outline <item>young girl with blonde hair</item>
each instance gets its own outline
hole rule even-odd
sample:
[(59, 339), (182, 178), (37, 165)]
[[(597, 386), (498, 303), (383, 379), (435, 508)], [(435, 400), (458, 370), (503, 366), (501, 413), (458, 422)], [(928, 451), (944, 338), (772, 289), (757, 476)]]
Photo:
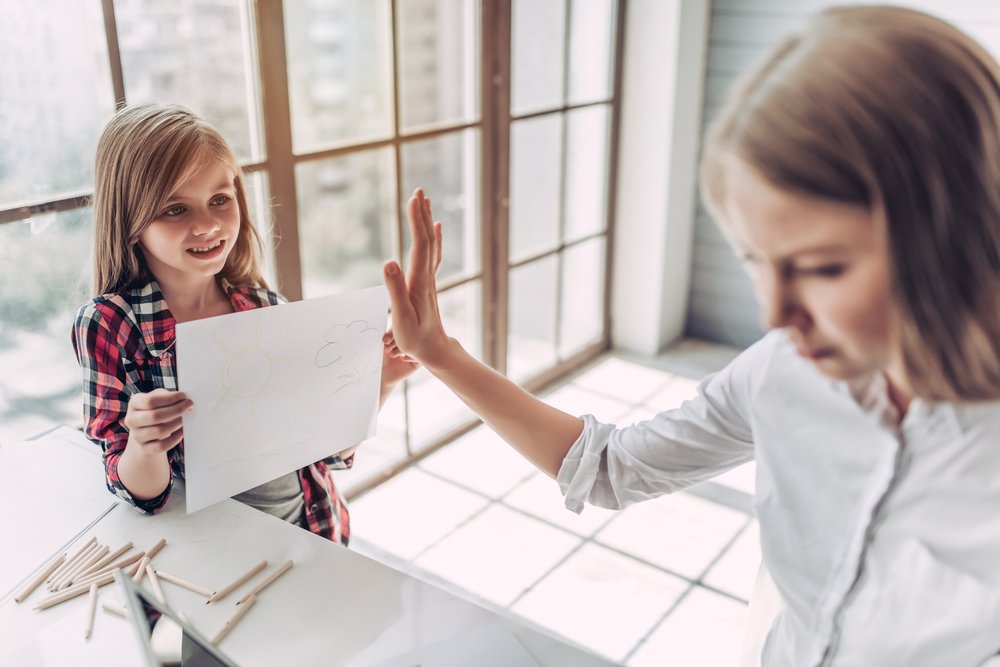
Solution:
[(422, 362), (522, 454), (557, 480), (569, 509), (580, 511), (585, 501), (613, 509), (676, 491), (750, 460), (757, 460), (756, 508), (764, 561), (780, 593), (781, 610), (770, 628), (761, 659), (767, 666), (862, 665), (978, 666), (1000, 651), (1000, 346), (1000, 68), (983, 48), (951, 25), (923, 13), (892, 7), (839, 7), (821, 13), (744, 79), (710, 129), (702, 165), (702, 191), (753, 280), (769, 332), (720, 373), (703, 380), (697, 398), (650, 420), (622, 428), (568, 415), (537, 400), (464, 352), (442, 329), (433, 274), (441, 252), (440, 230), (419, 190), (408, 206), (414, 242), (407, 279), (393, 261), (384, 268), (395, 320), (386, 344)]
[[(175, 477), (184, 475), (182, 415), (193, 407), (192, 401), (176, 388), (175, 323), (279, 304), (285, 300), (267, 287), (258, 264), (262, 243), (250, 219), (241, 169), (229, 146), (216, 130), (190, 111), (178, 106), (140, 105), (121, 109), (105, 127), (97, 149), (94, 198), (95, 260), (95, 298), (79, 310), (71, 337), (83, 372), (85, 433), (102, 448), (108, 489), (144, 512), (155, 513), (166, 504)], [(331, 470), (351, 467), (354, 455), (352, 448), (236, 496), (238, 500), (346, 545), (350, 533), (348, 508), (335, 486)], [(381, 398), (416, 367), (406, 359), (384, 357)]]

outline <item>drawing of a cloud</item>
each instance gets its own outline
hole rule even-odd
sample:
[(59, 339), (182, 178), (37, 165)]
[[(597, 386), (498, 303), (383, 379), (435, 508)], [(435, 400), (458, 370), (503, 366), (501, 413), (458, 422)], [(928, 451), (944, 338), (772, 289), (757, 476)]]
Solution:
[(317, 352), (315, 356), (316, 366), (321, 368), (336, 363), (343, 365), (352, 359), (369, 351), (378, 343), (378, 329), (369, 326), (367, 321), (357, 320), (345, 325), (339, 324), (329, 328), (324, 336), (326, 343)]

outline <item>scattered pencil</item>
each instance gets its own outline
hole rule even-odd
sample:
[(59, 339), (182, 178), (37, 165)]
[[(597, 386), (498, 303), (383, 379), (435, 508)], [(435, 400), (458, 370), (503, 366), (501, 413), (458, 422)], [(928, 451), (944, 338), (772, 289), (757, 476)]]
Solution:
[(147, 564), (145, 568), (147, 577), (148, 577), (154, 593), (160, 603), (166, 606), (167, 604), (165, 596), (162, 587), (156, 574), (151, 565)]
[(103, 602), (101, 606), (103, 611), (124, 619), (129, 619), (128, 612), (123, 608), (110, 602)]
[(66, 558), (66, 554), (64, 553), (56, 559), (51, 562), (36, 578), (31, 581), (19, 592), (15, 598), (15, 603), (20, 603), (25, 599), (59, 568)]
[(59, 569), (54, 572), (47, 578), (46, 583), (51, 584), (70, 568), (74, 566), (83, 555), (92, 545), (96, 543), (96, 537), (92, 537), (85, 543), (67, 560), (63, 564)]
[(236, 612), (230, 617), (211, 640), (212, 645), (218, 645), (221, 641), (232, 629), (254, 604), (256, 600), (255, 594), (250, 594), (240, 602), (244, 603), (237, 608)]
[(266, 578), (245, 595), (237, 604), (245, 603), (249, 599), (257, 595), (293, 566), (293, 560), (289, 559), (275, 570)]
[(267, 566), (268, 562), (263, 560), (251, 568), (228, 585), (223, 588), (210, 597), (206, 604), (209, 604), (220, 600), (253, 577)]
[(207, 598), (211, 598), (214, 594), (214, 592), (192, 583), (184, 579), (160, 570), (154, 570), (159, 578), (163, 580), (174, 584), (180, 586)]
[(95, 540), (77, 557), (75, 562), (71, 566), (67, 568), (49, 584), (49, 590), (54, 592), (58, 590), (67, 579), (74, 575), (82, 567), (84, 563), (95, 551), (99, 550), (100, 546)]
[(60, 590), (68, 588), (77, 580), (81, 579), (81, 574), (91, 567), (95, 563), (105, 556), (110, 549), (106, 546), (100, 546), (100, 548), (94, 551), (79, 565), (75, 569), (75, 571), (60, 584)]
[(146, 552), (150, 559), (152, 559), (166, 544), (166, 540), (163, 538), (161, 538)]
[(133, 544), (130, 540), (116, 550), (106, 555), (84, 571), (78, 575), (79, 579), (83, 579), (100, 571), (110, 563), (121, 556), (126, 552), (132, 548)]
[(134, 575), (132, 579), (134, 583), (140, 583), (145, 573), (145, 567), (149, 564), (150, 558), (148, 554), (143, 556)]
[(96, 606), (98, 594), (98, 587), (96, 583), (91, 583), (89, 591), (89, 608), (87, 618), (85, 633), (85, 639), (89, 640), (92, 634), (95, 616)]
[[(88, 592), (91, 584), (83, 584), (66, 589), (40, 601), (33, 609), (38, 610), (44, 610), (61, 603)], [(114, 573), (110, 572), (91, 582), (99, 587), (114, 582)]]

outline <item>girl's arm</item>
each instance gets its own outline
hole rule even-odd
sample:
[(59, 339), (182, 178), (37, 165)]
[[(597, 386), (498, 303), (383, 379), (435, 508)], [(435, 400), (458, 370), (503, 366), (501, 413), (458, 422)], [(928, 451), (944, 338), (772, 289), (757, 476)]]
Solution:
[(397, 262), (388, 262), (383, 268), (392, 304), (393, 328), (385, 340), (393, 355), (406, 355), (418, 361), (451, 389), (496, 432), (536, 466), (551, 476), (556, 475), (568, 451), (583, 431), (582, 420), (549, 406), (467, 353), (456, 340), (448, 336), (444, 330), (438, 307), (435, 280), (435, 273), (441, 257), (441, 225), (432, 221), (430, 203), (419, 188), (409, 200), (407, 210), (413, 243), (411, 249), (408, 276), (404, 278)]

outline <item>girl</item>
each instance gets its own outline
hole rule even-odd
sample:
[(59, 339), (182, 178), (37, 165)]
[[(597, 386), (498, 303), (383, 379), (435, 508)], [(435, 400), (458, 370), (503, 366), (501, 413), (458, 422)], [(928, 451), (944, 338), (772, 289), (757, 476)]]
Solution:
[(1000, 68), (982, 47), (950, 25), (922, 13), (890, 7), (849, 7), (825, 11), (780, 47), (738, 87), (709, 133), (702, 166), (702, 192), (754, 280), (769, 334), (700, 386), (699, 397), (647, 421), (620, 430), (586, 415), (579, 419), (543, 404), (465, 353), (443, 330), (436, 303), (433, 269), (441, 253), (441, 237), (422, 192), (417, 191), (408, 208), (414, 243), (406, 280), (395, 262), (386, 263), (385, 278), (391, 293), (395, 324), (385, 343), (425, 364), (521, 453), (557, 480), (569, 508), (579, 513), (585, 500), (610, 509), (669, 493), (756, 458), (758, 513), (763, 555), (783, 602), (763, 648), (764, 665), (979, 665), (1000, 650), (1000, 454)]
[[(176, 323), (283, 303), (284, 298), (267, 288), (258, 263), (262, 243), (249, 217), (241, 170), (231, 150), (215, 129), (183, 107), (144, 105), (121, 109), (106, 126), (97, 149), (94, 201), (95, 241), (95, 298), (77, 313), (72, 339), (84, 377), (84, 414), (86, 436), (102, 446), (108, 489), (146, 513), (155, 513), (165, 505), (175, 476), (183, 476), (182, 417), (194, 404), (177, 386), (173, 349)], [(238, 495), (236, 499), (346, 545), (350, 536), (347, 505), (336, 490), (331, 470), (352, 467), (352, 448)], [(380, 400), (417, 367), (410, 360), (385, 356)]]

